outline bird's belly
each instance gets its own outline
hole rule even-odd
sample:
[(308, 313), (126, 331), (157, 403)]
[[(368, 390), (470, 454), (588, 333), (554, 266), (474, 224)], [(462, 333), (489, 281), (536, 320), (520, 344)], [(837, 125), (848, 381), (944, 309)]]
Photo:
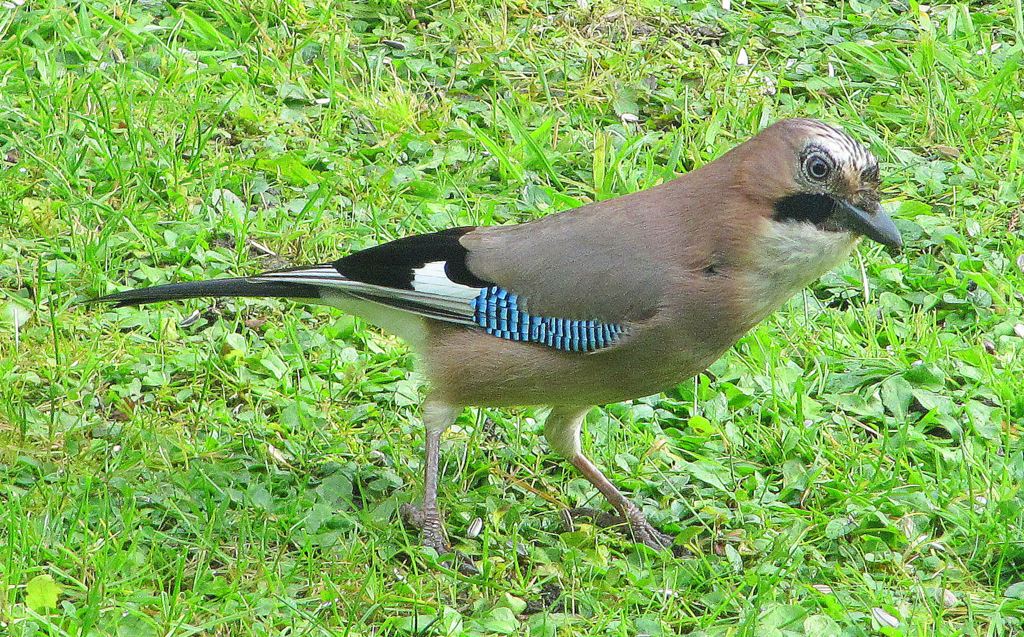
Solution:
[(673, 387), (702, 371), (732, 344), (720, 345), (712, 350), (681, 347), (667, 338), (663, 343), (646, 343), (640, 356), (630, 345), (613, 350), (586, 354), (561, 351), (540, 345), (505, 340), (476, 331), (437, 325), (433, 345), (421, 354), (424, 370), (435, 386), (435, 397), (450, 404), (468, 406), (565, 405), (599, 405), (652, 395)]

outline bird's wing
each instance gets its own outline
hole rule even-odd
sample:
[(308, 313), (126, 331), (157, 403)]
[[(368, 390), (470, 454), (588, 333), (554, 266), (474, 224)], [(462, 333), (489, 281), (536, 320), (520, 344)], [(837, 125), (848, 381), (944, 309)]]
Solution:
[(668, 282), (668, 271), (680, 261), (679, 255), (670, 253), (671, 246), (680, 243), (678, 227), (669, 227), (670, 217), (660, 212), (665, 198), (656, 196), (661, 187), (595, 203), (528, 223), (511, 226), (481, 227), (466, 233), (460, 240), (467, 250), (467, 269), (476, 276), (518, 295), (525, 310), (539, 315), (622, 324), (632, 324), (650, 319), (661, 309)]
[(251, 277), (251, 282), (286, 283), (326, 288), (437, 320), (475, 326), (501, 338), (538, 343), (563, 350), (589, 352), (613, 346), (625, 339), (632, 325), (657, 313), (664, 273), (651, 266), (649, 252), (622, 239), (629, 225), (612, 214), (613, 222), (602, 222), (594, 215), (569, 212), (518, 226), (455, 228), (434, 233), (406, 237), (349, 255), (332, 263), (271, 272)]

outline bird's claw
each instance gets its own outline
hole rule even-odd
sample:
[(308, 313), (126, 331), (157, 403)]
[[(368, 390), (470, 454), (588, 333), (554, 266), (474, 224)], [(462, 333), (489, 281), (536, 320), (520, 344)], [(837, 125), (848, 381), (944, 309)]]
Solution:
[(440, 555), (451, 553), (451, 548), (445, 533), (439, 513), (435, 510), (424, 511), (421, 507), (406, 502), (398, 509), (403, 523), (408, 527), (420, 530), (422, 538), (421, 542), (423, 546), (434, 549)]
[(598, 528), (611, 528), (619, 531), (636, 542), (647, 546), (658, 551), (670, 550), (675, 554), (674, 537), (663, 533), (650, 524), (646, 517), (637, 507), (633, 506), (627, 512), (627, 516), (616, 515), (595, 509), (582, 507), (568, 510), (571, 518), (589, 518)]
[(658, 530), (643, 517), (642, 521), (637, 521), (631, 520), (629, 524), (629, 531), (635, 541), (643, 544), (657, 551), (668, 550), (672, 550), (674, 543), (674, 537), (663, 533)]
[(440, 563), (452, 562), (454, 567), (463, 575), (478, 575), (479, 571), (469, 557), (458, 551), (452, 549), (446, 536), (441, 518), (437, 511), (425, 511), (420, 507), (407, 503), (398, 508), (403, 523), (408, 527), (420, 530), (421, 534), (421, 544), (425, 547), (431, 548), (438, 554)]

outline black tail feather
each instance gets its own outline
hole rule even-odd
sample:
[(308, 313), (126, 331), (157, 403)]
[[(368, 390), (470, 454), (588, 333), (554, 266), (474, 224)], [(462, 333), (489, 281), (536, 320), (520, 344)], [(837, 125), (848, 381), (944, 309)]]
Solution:
[(299, 299), (316, 299), (321, 297), (317, 286), (284, 282), (260, 282), (244, 277), (230, 278), (168, 284), (120, 292), (92, 299), (85, 303), (116, 303), (118, 307), (184, 299), (210, 297), (269, 297)]

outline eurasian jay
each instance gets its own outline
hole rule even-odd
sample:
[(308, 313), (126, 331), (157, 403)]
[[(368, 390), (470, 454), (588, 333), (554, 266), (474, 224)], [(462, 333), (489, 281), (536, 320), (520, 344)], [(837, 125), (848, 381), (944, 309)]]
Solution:
[(426, 432), (424, 496), (420, 506), (404, 505), (403, 517), (422, 530), (422, 542), (443, 554), (450, 551), (437, 503), (440, 437), (466, 406), (542, 405), (551, 407), (543, 432), (551, 447), (580, 471), (623, 517), (634, 539), (657, 549), (668, 548), (674, 539), (659, 532), (580, 450), (581, 423), (592, 406), (647, 396), (674, 386), (703, 371), (749, 330), (802, 288), (845, 259), (861, 235), (898, 250), (902, 237), (880, 203), (878, 161), (869, 151), (838, 128), (810, 119), (788, 119), (776, 123), (704, 167), (650, 189), (591, 204), (518, 225), (456, 228), (402, 238), (323, 264), (268, 272), (254, 276), (170, 284), (112, 294), (93, 300), (128, 305), (200, 297), (283, 297), (338, 307), (403, 338), (417, 354), (432, 387), (421, 409)]

